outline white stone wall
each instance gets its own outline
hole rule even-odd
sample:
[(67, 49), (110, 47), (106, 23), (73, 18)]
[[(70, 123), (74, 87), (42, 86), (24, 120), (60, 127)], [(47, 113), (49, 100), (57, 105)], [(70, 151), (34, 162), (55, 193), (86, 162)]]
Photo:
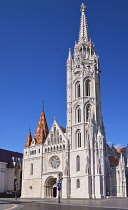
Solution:
[[(22, 176), (22, 194), (21, 196), (22, 198), (27, 197), (31, 198), (32, 197), (41, 197), (41, 182), (42, 164), (42, 145), (37, 145), (39, 146), (34, 146), (24, 149), (23, 169)], [(36, 154), (30, 155), (30, 151), (34, 151), (32, 150), (36, 150)], [(33, 164), (33, 173), (31, 176), (31, 164)]]
[(7, 163), (0, 162), (0, 192), (5, 192), (6, 188), (5, 189), (6, 179), (6, 171)]
[[(14, 189), (14, 168), (7, 168), (7, 163), (1, 162), (0, 165), (0, 192), (2, 192), (13, 191)], [(20, 190), (20, 170), (19, 168), (17, 177), (18, 181), (18, 186), (17, 190)]]
[(14, 189), (14, 168), (7, 168), (6, 171), (6, 191), (13, 191)]
[[(71, 183), (71, 198), (78, 198), (76, 197), (85, 198), (89, 198), (90, 196), (89, 191), (90, 193), (90, 191), (89, 187), (90, 189), (89, 179), (88, 175), (85, 174), (86, 157), (86, 153), (85, 149), (78, 149), (75, 151), (71, 151), (70, 156), (70, 167), (71, 175), (70, 173)], [(76, 171), (76, 158), (79, 154), (80, 158), (80, 171)], [(77, 188), (77, 179), (81, 180), (80, 181), (80, 188)]]

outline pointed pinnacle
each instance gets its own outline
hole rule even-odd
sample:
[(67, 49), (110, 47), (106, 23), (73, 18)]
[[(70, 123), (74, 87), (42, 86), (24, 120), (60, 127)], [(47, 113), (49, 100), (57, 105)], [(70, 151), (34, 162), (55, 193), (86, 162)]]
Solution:
[(70, 47), (69, 49), (68, 60), (72, 60), (71, 49)]

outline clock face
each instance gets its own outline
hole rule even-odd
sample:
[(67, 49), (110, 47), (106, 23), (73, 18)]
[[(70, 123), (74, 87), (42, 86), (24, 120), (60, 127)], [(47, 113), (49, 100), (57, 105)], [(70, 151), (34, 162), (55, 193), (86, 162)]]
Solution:
[(58, 168), (60, 164), (60, 160), (58, 156), (53, 156), (52, 158), (51, 156), (50, 163), (50, 164), (53, 169), (57, 169)]

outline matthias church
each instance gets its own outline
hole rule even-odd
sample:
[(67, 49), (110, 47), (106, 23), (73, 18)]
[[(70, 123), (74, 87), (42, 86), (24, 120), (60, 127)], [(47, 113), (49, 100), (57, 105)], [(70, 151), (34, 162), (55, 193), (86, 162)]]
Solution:
[(52, 198), (58, 196), (57, 183), (61, 181), (62, 185), (60, 192), (60, 196), (63, 198), (104, 198), (108, 196), (126, 197), (128, 193), (128, 146), (116, 149), (107, 145), (106, 141), (105, 132), (102, 115), (100, 87), (100, 79), (99, 58), (96, 53), (94, 45), (88, 35), (87, 22), (85, 11), (85, 5), (81, 4), (81, 14), (79, 35), (77, 44), (75, 43), (73, 55), (70, 48), (67, 60), (67, 111), (67, 123), (66, 128), (61, 127), (55, 119), (50, 130), (49, 131), (44, 110), (42, 110), (34, 137), (33, 138), (30, 131), (29, 131), (24, 148), (22, 183), (22, 198)]

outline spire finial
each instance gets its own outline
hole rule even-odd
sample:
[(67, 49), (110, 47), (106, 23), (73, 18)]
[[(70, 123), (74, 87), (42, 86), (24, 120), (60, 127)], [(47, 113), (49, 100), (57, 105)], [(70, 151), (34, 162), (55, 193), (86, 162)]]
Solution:
[(88, 40), (88, 36), (87, 23), (85, 15), (85, 11), (86, 5), (85, 7), (84, 3), (82, 3), (80, 11), (81, 11), (81, 18), (80, 25), (79, 38), (79, 42), (82, 41), (87, 41)]
[(44, 100), (42, 100), (42, 111), (44, 111)]
[(85, 11), (86, 5), (85, 7), (84, 3), (82, 3), (80, 11), (82, 12), (86, 12)]

